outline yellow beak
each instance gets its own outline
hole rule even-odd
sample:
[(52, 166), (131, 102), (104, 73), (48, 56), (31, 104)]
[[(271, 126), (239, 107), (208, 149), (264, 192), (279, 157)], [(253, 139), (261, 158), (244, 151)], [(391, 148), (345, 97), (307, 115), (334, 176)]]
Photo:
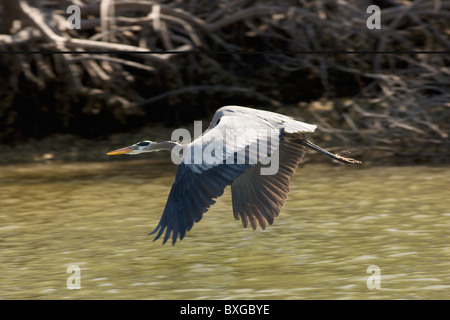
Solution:
[(123, 148), (122, 148), (108, 152), (107, 155), (113, 155), (126, 154), (132, 152), (132, 149), (129, 147), (125, 147)]

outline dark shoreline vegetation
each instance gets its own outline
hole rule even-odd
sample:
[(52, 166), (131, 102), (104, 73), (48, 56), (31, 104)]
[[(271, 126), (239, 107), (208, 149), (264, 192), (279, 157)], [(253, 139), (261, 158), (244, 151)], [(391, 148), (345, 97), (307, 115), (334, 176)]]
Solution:
[[(311, 139), (335, 152), (350, 150), (353, 157), (374, 164), (448, 164), (450, 157), (450, 78), (449, 1), (336, 1), (332, 0), (232, 1), (110, 1), (110, 6), (101, 5), (101, 1), (80, 1), (81, 29), (68, 29), (66, 24), (69, 1), (20, 1), (4, 1), (0, 6), (0, 35), (0, 140), (1, 164), (40, 162), (107, 161), (105, 153), (111, 149), (131, 144), (142, 139), (168, 140), (174, 128), (191, 128), (194, 120), (201, 120), (207, 126), (215, 110), (224, 105), (241, 105), (269, 110), (293, 116), (302, 121), (317, 124), (318, 129)], [(381, 29), (368, 30), (366, 9), (371, 3), (381, 7)], [(192, 52), (183, 54), (145, 54), (138, 51), (175, 51)]]

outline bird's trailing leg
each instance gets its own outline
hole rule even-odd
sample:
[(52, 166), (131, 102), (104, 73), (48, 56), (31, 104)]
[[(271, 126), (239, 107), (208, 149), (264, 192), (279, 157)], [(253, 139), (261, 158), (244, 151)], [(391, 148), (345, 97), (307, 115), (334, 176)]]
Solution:
[[(301, 139), (300, 142), (302, 144), (331, 158), (338, 161), (345, 163), (355, 164), (359, 164), (363, 163), (361, 161), (350, 158), (344, 157), (342, 155), (338, 154), (334, 154), (314, 144), (308, 140), (304, 139)], [(346, 152), (342, 154), (348, 154), (348, 152)]]

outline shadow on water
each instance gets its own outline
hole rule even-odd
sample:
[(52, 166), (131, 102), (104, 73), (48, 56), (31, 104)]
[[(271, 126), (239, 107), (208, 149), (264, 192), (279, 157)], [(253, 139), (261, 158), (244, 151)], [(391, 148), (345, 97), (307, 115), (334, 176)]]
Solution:
[[(139, 160), (125, 162), (11, 166), (0, 168), (0, 199), (2, 206), (0, 213), (0, 298), (9, 299), (300, 299), (431, 299), (448, 298), (450, 291), (450, 249), (448, 243), (450, 220), (448, 181), (449, 167), (389, 167), (365, 168), (307, 165), (298, 169), (292, 184), (289, 199), (275, 223), (264, 231), (244, 229), (239, 221), (233, 219), (229, 189), (180, 243), (173, 246), (154, 242), (148, 234), (157, 225), (177, 168), (164, 161)], [(80, 268), (80, 289), (69, 290), (67, 268), (72, 265)], [(367, 273), (367, 267), (375, 265), (379, 272)]]

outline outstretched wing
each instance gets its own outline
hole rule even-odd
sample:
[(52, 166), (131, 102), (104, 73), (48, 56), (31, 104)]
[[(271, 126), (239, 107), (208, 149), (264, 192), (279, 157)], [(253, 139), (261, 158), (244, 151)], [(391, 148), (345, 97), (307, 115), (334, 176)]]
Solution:
[(229, 165), (225, 164), (221, 164), (199, 173), (190, 169), (188, 165), (181, 163), (178, 168), (175, 181), (170, 191), (166, 205), (159, 224), (151, 234), (158, 232), (154, 240), (158, 240), (166, 229), (163, 244), (169, 239), (172, 233), (172, 242), (174, 245), (179, 234), (180, 241), (184, 237), (185, 233), (190, 230), (195, 222), (199, 222), (203, 215), (216, 200), (219, 197), (223, 194), (225, 187), (229, 185), (240, 175), (247, 169), (249, 165), (242, 164)]
[(232, 194), (233, 211), (235, 219), (241, 219), (244, 227), (250, 222), (251, 228), (256, 229), (258, 222), (262, 229), (266, 229), (266, 223), (272, 224), (275, 217), (277, 217), (287, 198), (290, 190), (290, 181), (298, 165), (303, 159), (305, 147), (300, 143), (301, 135), (297, 134), (293, 135), (290, 134), (283, 137), (279, 149), (279, 164), (278, 171), (273, 175), (261, 175), (260, 172), (261, 163), (248, 169), (231, 184)]

